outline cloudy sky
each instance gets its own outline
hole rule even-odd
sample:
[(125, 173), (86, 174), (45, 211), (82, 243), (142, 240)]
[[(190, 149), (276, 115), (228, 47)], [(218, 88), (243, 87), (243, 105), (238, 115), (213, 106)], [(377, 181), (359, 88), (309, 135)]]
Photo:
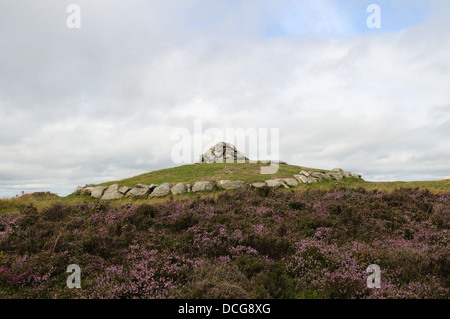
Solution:
[[(0, 5), (0, 197), (13, 195), (23, 190), (50, 190), (63, 195), (72, 191), (76, 186), (119, 179), (158, 169), (176, 166), (170, 153), (177, 141), (171, 138), (175, 129), (184, 128), (193, 132), (194, 120), (201, 120), (205, 128), (280, 128), (280, 158), (292, 164), (329, 169), (339, 167), (362, 174), (367, 180), (416, 180), (449, 178), (450, 172), (450, 1), (394, 0), (139, 0), (1, 0)], [(69, 29), (66, 24), (67, 5), (77, 3), (81, 9), (81, 29)], [(366, 8), (373, 2), (381, 7), (381, 29), (368, 29)]]

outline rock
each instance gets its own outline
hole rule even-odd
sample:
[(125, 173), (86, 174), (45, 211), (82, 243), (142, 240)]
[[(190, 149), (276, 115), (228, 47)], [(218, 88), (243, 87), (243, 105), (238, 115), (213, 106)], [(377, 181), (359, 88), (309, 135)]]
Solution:
[(154, 189), (151, 193), (150, 197), (162, 197), (167, 195), (170, 193), (172, 186), (170, 183), (164, 183), (154, 188)]
[(312, 177), (316, 178), (319, 182), (325, 180), (326, 178), (325, 174), (321, 172), (310, 172), (311, 177)]
[(307, 177), (310, 177), (310, 173), (304, 170), (300, 171), (299, 175), (303, 175)]
[(93, 188), (94, 187), (85, 187), (83, 190), (83, 191), (81, 195), (88, 195), (90, 196), (92, 194)]
[(108, 187), (104, 186), (96, 186), (94, 187), (93, 188), (91, 194), (92, 197), (97, 198), (101, 198), (105, 192)]
[(252, 183), (251, 186), (255, 188), (260, 188), (265, 187), (267, 186), (266, 182), (254, 182), (256, 183)]
[(242, 181), (233, 181), (225, 180), (221, 180), (217, 183), (219, 187), (228, 190), (233, 190), (246, 187), (246, 184)]
[(186, 190), (187, 192), (191, 192), (192, 186), (191, 184), (186, 184)]
[(334, 168), (330, 173), (330, 174), (334, 179), (339, 180), (349, 177), (349, 176), (345, 171), (340, 168)]
[(109, 186), (107, 190), (104, 193), (102, 197), (103, 200), (108, 200), (119, 199), (123, 197), (124, 196), (123, 194), (119, 192), (119, 186), (118, 184), (114, 184), (110, 186)]
[(153, 184), (149, 185), (149, 194), (151, 194), (158, 185), (159, 184)]
[(317, 183), (319, 180), (316, 178), (311, 176), (312, 177), (309, 177), (310, 184), (311, 183)]
[(334, 179), (338, 180), (342, 180), (344, 177), (344, 176), (341, 172), (337, 171), (332, 170), (334, 171), (329, 172), (329, 175)]
[(266, 180), (266, 183), (268, 187), (275, 188), (283, 187), (285, 188), (289, 188), (283, 181), (279, 179), (274, 179), (276, 180)]
[(229, 143), (223, 142), (219, 142), (208, 150), (199, 158), (198, 163), (222, 163), (226, 162), (228, 163), (241, 162), (245, 161), (245, 154), (237, 150), (235, 146)]
[(326, 180), (330, 180), (335, 179), (331, 174), (330, 172), (326, 172), (325, 174), (324, 172), (324, 177)]
[(310, 182), (310, 181), (308, 177), (304, 175), (294, 175), (293, 177), (297, 179), (300, 182), (298, 183), (309, 184)]
[(124, 195), (126, 195), (131, 189), (132, 188), (125, 186), (123, 186), (119, 188), (118, 191), (120, 193)]
[(73, 193), (73, 194), (78, 195), (82, 195), (84, 190), (85, 189), (81, 186), (78, 186)]
[(300, 183), (294, 178), (284, 178), (283, 180), (286, 185), (293, 187), (297, 186)]
[(149, 195), (150, 191), (150, 190), (149, 186), (141, 184), (137, 184), (136, 187), (133, 188), (127, 192), (126, 197), (145, 197)]
[(177, 184), (170, 189), (172, 190), (170, 190), (172, 194), (176, 195), (185, 193), (187, 190), (186, 186), (182, 183), (179, 183)]
[(215, 186), (215, 184), (211, 182), (205, 181), (198, 181), (200, 182), (195, 182), (192, 188), (192, 192), (214, 190)]

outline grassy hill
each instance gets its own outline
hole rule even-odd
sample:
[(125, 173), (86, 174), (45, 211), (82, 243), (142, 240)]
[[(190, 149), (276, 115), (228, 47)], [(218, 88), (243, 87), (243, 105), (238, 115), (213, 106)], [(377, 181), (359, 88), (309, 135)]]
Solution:
[(257, 163), (198, 163), (196, 164), (186, 165), (165, 169), (155, 171), (122, 180), (107, 182), (99, 185), (106, 186), (114, 184), (118, 184), (122, 186), (126, 186), (133, 187), (140, 183), (148, 185), (151, 184), (160, 184), (166, 182), (173, 183), (177, 182), (192, 183), (199, 181), (232, 180), (239, 180), (247, 182), (253, 182), (262, 181), (270, 179), (292, 177), (292, 175), (297, 174), (302, 170), (313, 171), (327, 171), (312, 168), (308, 168), (294, 165), (284, 164), (280, 164), (278, 172), (272, 175), (264, 175), (260, 173), (260, 166), (267, 166), (267, 164)]
[[(126, 179), (102, 183), (101, 186), (108, 186), (114, 184), (125, 186), (133, 187), (140, 183), (145, 185), (156, 184), (160, 184), (165, 182), (174, 183), (178, 182), (191, 183), (198, 181), (232, 180), (241, 180), (247, 182), (256, 182), (271, 179), (292, 177), (292, 175), (298, 174), (301, 170), (312, 171), (328, 171), (328, 170), (285, 164), (280, 164), (278, 172), (272, 175), (266, 175), (260, 174), (260, 167), (267, 165), (260, 163), (213, 163), (209, 164), (203, 163), (197, 163), (190, 165), (186, 165), (154, 171)], [(300, 190), (311, 188), (329, 189), (337, 185), (343, 185), (354, 188), (362, 187), (368, 190), (382, 190), (391, 191), (401, 188), (418, 188), (422, 190), (427, 189), (434, 193), (443, 193), (450, 192), (450, 180), (430, 181), (414, 181), (404, 182), (400, 181), (388, 182), (369, 182), (362, 179), (349, 178), (340, 181), (330, 180), (308, 185), (301, 184), (296, 188)]]
[[(212, 181), (225, 179), (230, 180), (241, 180), (247, 182), (263, 181), (270, 179), (291, 177), (292, 175), (297, 174), (302, 170), (327, 171), (318, 169), (286, 164), (281, 164), (277, 173), (272, 175), (260, 175), (260, 167), (265, 164), (259, 163), (236, 163), (230, 164), (224, 163), (198, 164), (187, 165), (159, 170), (121, 180), (107, 182), (99, 185), (108, 186), (114, 184), (133, 187), (140, 183), (148, 185), (168, 182), (173, 183), (177, 182), (192, 183), (196, 181)], [(369, 191), (376, 190), (392, 191), (402, 188), (417, 188), (421, 190), (428, 190), (433, 193), (440, 194), (450, 192), (450, 180), (431, 181), (389, 182), (371, 182), (353, 178), (348, 178), (340, 181), (328, 180), (314, 184), (301, 184), (290, 190), (280, 190), (300, 192), (319, 189), (325, 191), (332, 190), (340, 186), (356, 189), (361, 187)], [(33, 194), (26, 194), (20, 197), (9, 199), (0, 199), (0, 215), (18, 212), (30, 204), (34, 205), (39, 209), (46, 209), (57, 203), (73, 205), (85, 202), (94, 203), (98, 200), (87, 196), (70, 195), (66, 197), (59, 197), (53, 194), (45, 193), (37, 193)], [(173, 200), (172, 196), (161, 198), (147, 198), (143, 199), (125, 198), (113, 201), (113, 205), (120, 207), (125, 204), (132, 202), (136, 204), (152, 204), (163, 203)], [(188, 193), (176, 196), (176, 200), (181, 202), (199, 197), (218, 197), (224, 190), (217, 190), (213, 192), (197, 193)]]

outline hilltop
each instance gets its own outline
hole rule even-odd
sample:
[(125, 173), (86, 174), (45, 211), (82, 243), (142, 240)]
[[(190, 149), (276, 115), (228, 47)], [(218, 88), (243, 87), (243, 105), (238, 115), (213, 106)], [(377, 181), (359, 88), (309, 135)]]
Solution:
[(180, 182), (189, 183), (193, 183), (200, 180), (204, 181), (227, 180), (240, 180), (248, 182), (261, 182), (268, 179), (281, 178), (287, 178), (299, 173), (301, 170), (310, 171), (329, 171), (287, 164), (279, 164), (279, 169), (276, 174), (266, 175), (260, 173), (260, 166), (269, 166), (268, 164), (256, 163), (247, 163), (198, 163), (159, 170), (120, 180), (112, 181), (99, 184), (101, 186), (109, 186), (114, 184), (118, 184), (122, 186), (134, 187), (138, 184), (158, 184), (166, 182), (171, 183)]

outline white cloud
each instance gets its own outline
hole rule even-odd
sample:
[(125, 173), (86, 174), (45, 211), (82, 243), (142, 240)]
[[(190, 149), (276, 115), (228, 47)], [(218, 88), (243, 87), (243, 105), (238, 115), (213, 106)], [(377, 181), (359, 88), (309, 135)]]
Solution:
[[(74, 188), (77, 184), (94, 183), (127, 177), (155, 169), (173, 166), (170, 158), (172, 129), (186, 127), (192, 131), (194, 119), (202, 119), (205, 127), (280, 128), (282, 159), (294, 164), (325, 168), (342, 167), (362, 174), (369, 179), (438, 179), (447, 175), (450, 144), (450, 61), (449, 21), (438, 15), (426, 23), (395, 33), (360, 34), (349, 37), (333, 38), (298, 35), (288, 37), (268, 38), (260, 37), (266, 21), (272, 22), (280, 13), (267, 17), (267, 10), (257, 10), (250, 22), (245, 19), (251, 15), (251, 5), (244, 6), (242, 14), (225, 15), (226, 23), (193, 24), (192, 18), (182, 14), (199, 10), (202, 1), (187, 1), (177, 6), (160, 1), (99, 2), (80, 1), (83, 22), (80, 31), (65, 28), (65, 3), (50, 1), (34, 4), (18, 0), (2, 2), (0, 6), (0, 106), (0, 189), (51, 184), (58, 189)], [(343, 12), (331, 20), (317, 24), (334, 30), (349, 29)], [(213, 7), (197, 16), (219, 16)], [(317, 12), (321, 12), (316, 1), (307, 3)], [(267, 7), (276, 8), (276, 2), (265, 1)]]

